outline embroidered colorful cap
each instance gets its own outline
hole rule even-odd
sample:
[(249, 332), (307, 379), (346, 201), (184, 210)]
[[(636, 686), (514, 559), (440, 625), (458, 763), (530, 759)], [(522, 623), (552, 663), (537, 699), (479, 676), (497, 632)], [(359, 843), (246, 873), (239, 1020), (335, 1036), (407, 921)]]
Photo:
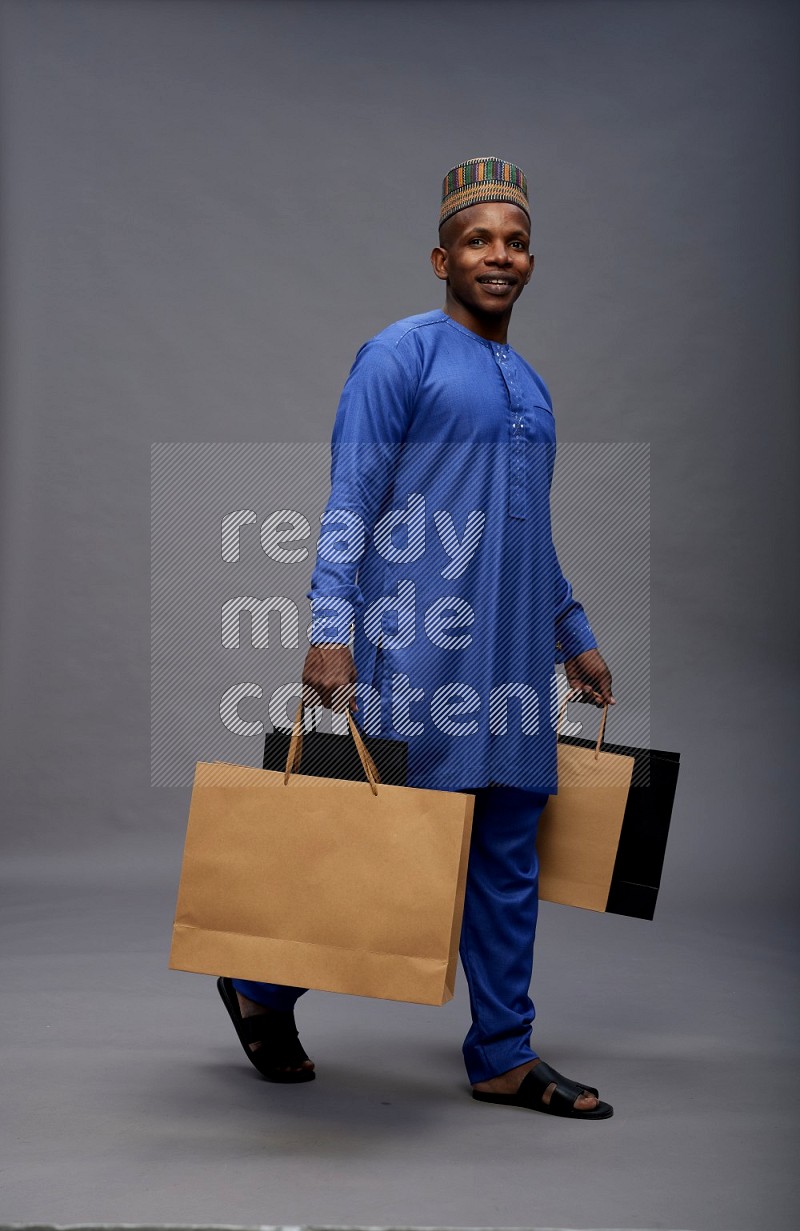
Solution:
[(466, 160), (448, 172), (443, 181), (439, 226), (455, 213), (472, 205), (485, 202), (502, 201), (517, 205), (530, 217), (526, 176), (520, 168), (505, 160), (493, 157), (480, 157)]

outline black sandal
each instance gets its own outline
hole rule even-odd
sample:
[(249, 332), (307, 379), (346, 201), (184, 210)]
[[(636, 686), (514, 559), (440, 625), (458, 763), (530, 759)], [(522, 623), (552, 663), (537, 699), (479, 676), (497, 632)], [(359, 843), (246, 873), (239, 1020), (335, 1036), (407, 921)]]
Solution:
[[(266, 1080), (282, 1083), (299, 1083), (314, 1080), (316, 1075), (313, 1069), (299, 1068), (295, 1071), (283, 1071), (284, 1066), (298, 1066), (309, 1059), (299, 1040), (293, 1011), (274, 1011), (247, 1017), (242, 1016), (236, 992), (230, 979), (221, 977), (217, 981), (217, 988), (235, 1028), (239, 1039), (251, 1063)], [(262, 1046), (252, 1051), (249, 1044), (259, 1042)]]
[[(600, 1100), (592, 1110), (579, 1110), (574, 1107), (575, 1100), (585, 1093), (598, 1094), (593, 1088), (583, 1086), (567, 1078), (541, 1060), (524, 1077), (518, 1090), (513, 1095), (472, 1090), (473, 1098), (481, 1101), (521, 1107), (539, 1111), (546, 1114), (569, 1118), (599, 1120), (613, 1116), (613, 1106)], [(542, 1099), (549, 1085), (556, 1084), (549, 1103), (544, 1103)]]

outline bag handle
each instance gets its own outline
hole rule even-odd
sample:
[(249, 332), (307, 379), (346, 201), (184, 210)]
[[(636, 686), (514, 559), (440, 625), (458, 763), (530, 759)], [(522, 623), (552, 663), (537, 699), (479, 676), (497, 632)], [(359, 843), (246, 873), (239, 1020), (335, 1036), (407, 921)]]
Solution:
[[(579, 690), (569, 690), (561, 706), (558, 717), (556, 727), (556, 737), (559, 737), (562, 720), (569, 702), (575, 699), (576, 695), (579, 694)], [(608, 708), (607, 702), (603, 707), (603, 713), (601, 723), (594, 754), (594, 760), (599, 759), (599, 754), (603, 738)]]
[[(377, 795), (377, 785), (381, 780), (377, 767), (363, 739), (349, 708), (347, 712), (348, 726), (356, 746), (357, 752), (373, 795)], [(301, 696), (294, 722), (285, 768), (284, 785), (288, 784), (290, 774), (299, 769), (302, 754), (304, 701)]]

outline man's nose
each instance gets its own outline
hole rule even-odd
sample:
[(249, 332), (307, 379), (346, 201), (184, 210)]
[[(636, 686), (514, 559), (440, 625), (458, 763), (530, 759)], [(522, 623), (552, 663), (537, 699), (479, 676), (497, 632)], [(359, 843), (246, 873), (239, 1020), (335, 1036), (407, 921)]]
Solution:
[(489, 247), (485, 259), (493, 264), (506, 264), (510, 262), (511, 258), (509, 253), (504, 243), (498, 241)]

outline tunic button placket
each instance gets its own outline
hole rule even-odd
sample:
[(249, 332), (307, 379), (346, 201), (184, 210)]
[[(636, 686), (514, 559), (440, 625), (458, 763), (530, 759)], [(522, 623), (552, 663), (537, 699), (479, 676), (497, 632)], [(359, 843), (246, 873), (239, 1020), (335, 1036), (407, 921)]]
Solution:
[(515, 518), (524, 519), (526, 515), (525, 504), (525, 468), (524, 464), (525, 444), (525, 428), (521, 401), (514, 375), (514, 364), (508, 362), (510, 357), (507, 351), (499, 348), (494, 352), (509, 396), (510, 434), (509, 461), (509, 498), (508, 515)]

